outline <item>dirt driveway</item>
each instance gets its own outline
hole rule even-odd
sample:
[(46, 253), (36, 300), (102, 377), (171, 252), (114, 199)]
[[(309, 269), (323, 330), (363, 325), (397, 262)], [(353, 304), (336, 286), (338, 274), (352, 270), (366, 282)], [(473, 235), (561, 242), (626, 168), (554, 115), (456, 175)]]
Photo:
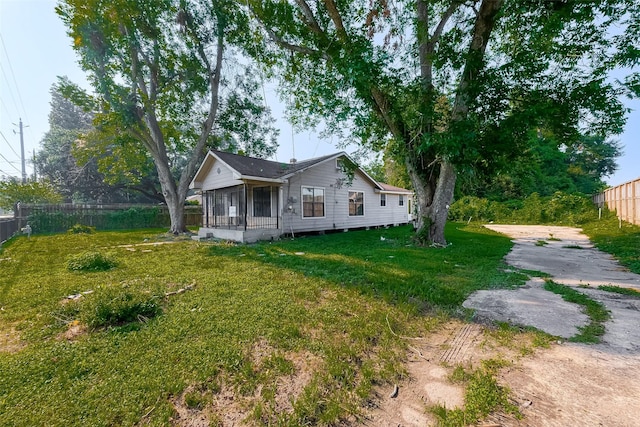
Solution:
[[(533, 356), (522, 357), (501, 349), (498, 356), (514, 362), (498, 376), (500, 383), (509, 388), (513, 402), (519, 406), (524, 418), (519, 420), (505, 414), (494, 414), (480, 426), (519, 426), (542, 427), (591, 426), (627, 427), (640, 426), (640, 299), (594, 289), (601, 285), (612, 285), (640, 290), (640, 276), (630, 273), (620, 266), (608, 255), (596, 250), (585, 235), (575, 228), (543, 226), (487, 225), (487, 227), (513, 238), (515, 245), (505, 260), (515, 268), (547, 272), (555, 282), (571, 286), (604, 304), (611, 313), (601, 344), (587, 345), (568, 343), (562, 337), (551, 348), (538, 350)], [(424, 411), (426, 407), (439, 402), (449, 408), (463, 406), (463, 391), (447, 382), (448, 371), (457, 364), (475, 364), (480, 360), (497, 356), (492, 352), (482, 325), (450, 322), (447, 326), (424, 342), (413, 342), (408, 367), (410, 380), (401, 386), (396, 397), (380, 394), (379, 405), (367, 415), (364, 425), (404, 427), (434, 425), (436, 420)], [(534, 279), (520, 289), (480, 291), (471, 295), (464, 305), (475, 310), (477, 317), (536, 327), (556, 336), (570, 338), (579, 332), (578, 328), (589, 322), (580, 307), (564, 301), (557, 295), (545, 290), (541, 279)]]

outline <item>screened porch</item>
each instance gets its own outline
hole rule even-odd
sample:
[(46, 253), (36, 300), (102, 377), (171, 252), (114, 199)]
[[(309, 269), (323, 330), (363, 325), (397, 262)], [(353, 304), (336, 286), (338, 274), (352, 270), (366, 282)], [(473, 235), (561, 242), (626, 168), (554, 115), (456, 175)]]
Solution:
[(279, 187), (260, 184), (245, 184), (237, 186), (206, 191), (203, 194), (203, 227), (211, 229), (242, 230), (271, 229), (279, 229), (281, 225), (279, 198)]

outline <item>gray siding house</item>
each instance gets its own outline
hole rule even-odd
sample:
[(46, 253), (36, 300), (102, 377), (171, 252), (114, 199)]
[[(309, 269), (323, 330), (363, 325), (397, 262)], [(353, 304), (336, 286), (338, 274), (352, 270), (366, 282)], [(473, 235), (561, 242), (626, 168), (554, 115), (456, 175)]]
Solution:
[(217, 151), (209, 151), (191, 183), (191, 188), (202, 192), (203, 224), (198, 233), (199, 238), (213, 237), (241, 242), (254, 242), (258, 240), (267, 240), (289, 234), (372, 227), (404, 224), (411, 221), (412, 191), (376, 182), (343, 152), (298, 162), (283, 163)]

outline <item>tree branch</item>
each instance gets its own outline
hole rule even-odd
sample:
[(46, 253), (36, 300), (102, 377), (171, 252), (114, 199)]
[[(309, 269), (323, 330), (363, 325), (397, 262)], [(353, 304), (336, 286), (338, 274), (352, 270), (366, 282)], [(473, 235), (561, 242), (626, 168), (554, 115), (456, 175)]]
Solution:
[(478, 13), (475, 23), (465, 65), (458, 88), (452, 112), (452, 119), (457, 120), (466, 115), (469, 107), (468, 102), (468, 95), (467, 91), (471, 83), (476, 80), (482, 68), (484, 60), (484, 56), (491, 34), (495, 25), (497, 16), (503, 4), (503, 0), (483, 0)]
[(459, 7), (464, 3), (464, 0), (453, 0), (449, 6), (442, 15), (438, 24), (434, 31), (433, 35), (429, 36), (429, 17), (428, 4), (427, 0), (417, 0), (417, 34), (419, 47), (418, 51), (421, 70), (421, 76), (426, 86), (430, 87), (432, 83), (432, 58), (436, 46), (448, 21)]
[(293, 44), (285, 41), (277, 35), (272, 29), (264, 27), (272, 41), (276, 43), (280, 47), (292, 52), (304, 54), (305, 55), (323, 57), (326, 61), (330, 58), (321, 51), (305, 47)]
[(328, 13), (336, 28), (337, 34), (340, 39), (344, 42), (344, 41), (348, 40), (347, 33), (344, 26), (341, 16), (337, 8), (337, 6), (333, 0), (323, 0)]
[(306, 25), (315, 33), (319, 35), (324, 35), (324, 32), (319, 25), (308, 3), (304, 0), (295, 0), (302, 12)]
[(196, 166), (204, 155), (204, 148), (218, 114), (217, 113), (219, 105), (219, 90), (222, 70), (224, 47), (224, 32), (225, 28), (218, 28), (216, 55), (216, 66), (212, 73), (209, 68), (209, 85), (211, 94), (208, 114), (197, 142), (196, 146), (185, 167), (182, 172), (178, 186), (179, 194), (183, 189), (185, 192), (195, 172)]

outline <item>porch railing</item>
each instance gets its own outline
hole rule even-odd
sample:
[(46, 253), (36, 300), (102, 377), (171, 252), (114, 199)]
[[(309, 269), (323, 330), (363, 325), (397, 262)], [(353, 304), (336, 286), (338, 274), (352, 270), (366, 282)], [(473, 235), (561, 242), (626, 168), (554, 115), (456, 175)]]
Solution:
[[(267, 203), (256, 207), (256, 200), (248, 196), (253, 188), (244, 184), (232, 187), (207, 191), (203, 195), (203, 216), (202, 221), (203, 227), (239, 230), (268, 229), (278, 229), (281, 224), (278, 214), (279, 210), (278, 197), (269, 196)], [(275, 206), (275, 211), (271, 208)]]

